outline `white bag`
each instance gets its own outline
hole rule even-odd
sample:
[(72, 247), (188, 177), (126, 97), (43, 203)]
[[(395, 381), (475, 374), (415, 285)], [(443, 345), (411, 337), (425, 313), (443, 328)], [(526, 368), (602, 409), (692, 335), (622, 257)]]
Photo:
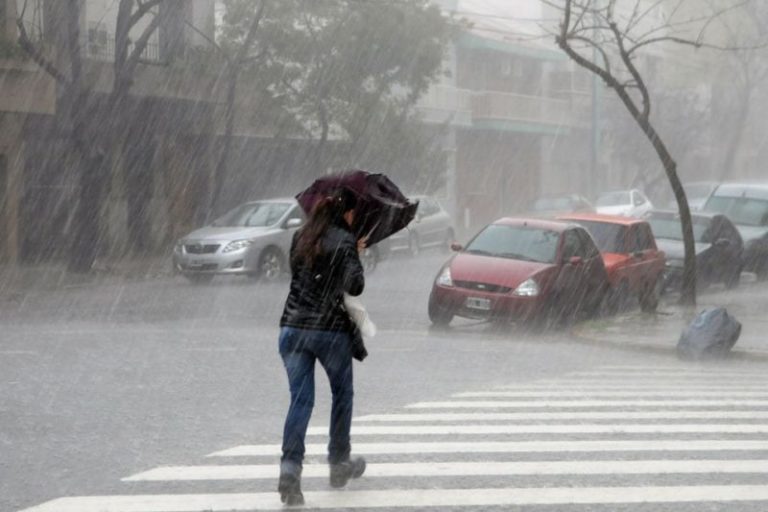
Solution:
[(377, 331), (375, 324), (371, 320), (366, 309), (358, 297), (357, 297), (344, 293), (344, 301), (345, 307), (350, 317), (365, 338), (370, 338), (375, 336)]

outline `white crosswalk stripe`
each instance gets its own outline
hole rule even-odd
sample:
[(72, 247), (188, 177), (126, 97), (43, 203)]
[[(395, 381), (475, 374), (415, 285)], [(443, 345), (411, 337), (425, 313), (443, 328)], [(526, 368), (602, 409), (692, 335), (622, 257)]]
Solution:
[[(768, 386), (763, 387), (762, 373), (689, 366), (611, 366), (572, 373), (559, 378), (456, 393), (447, 400), (410, 403), (400, 412), (355, 417), (352, 432), (354, 453), (369, 458), (365, 475), (342, 492), (327, 490), (328, 465), (321, 463), (326, 452), (327, 426), (313, 426), (308, 430), (307, 458), (302, 477), (307, 508), (340, 510), (361, 508), (424, 509), (549, 505), (566, 512), (579, 505), (619, 506), (625, 511), (642, 504), (691, 504), (705, 508), (717, 503), (763, 502), (768, 510)], [(158, 467), (122, 478), (132, 494), (63, 497), (27, 509), (22, 512), (182, 512), (280, 510), (284, 508), (274, 490), (280, 446), (275, 443), (237, 446), (209, 454), (204, 465)], [(248, 492), (221, 492), (219, 485)], [(173, 491), (157, 493), (164, 486)]]

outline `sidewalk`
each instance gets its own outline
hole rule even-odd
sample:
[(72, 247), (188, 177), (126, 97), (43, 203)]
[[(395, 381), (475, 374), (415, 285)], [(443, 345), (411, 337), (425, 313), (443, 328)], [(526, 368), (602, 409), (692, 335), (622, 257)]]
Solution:
[(20, 293), (26, 290), (48, 290), (77, 287), (97, 286), (106, 283), (120, 281), (135, 281), (153, 279), (172, 275), (171, 261), (169, 256), (153, 256), (145, 258), (135, 258), (112, 261), (97, 260), (91, 272), (87, 274), (70, 273), (66, 269), (66, 263), (49, 263), (30, 265), (0, 266), (0, 295)]
[(589, 342), (613, 344), (619, 346), (662, 352), (674, 353), (680, 334), (698, 312), (710, 307), (724, 307), (742, 323), (742, 333), (733, 350), (735, 357), (768, 358), (768, 283), (759, 283), (745, 276), (739, 288), (730, 290), (714, 286), (699, 295), (696, 308), (692, 309), (681, 307), (676, 302), (677, 296), (666, 297), (659, 306), (658, 311), (652, 315), (635, 310), (613, 317), (601, 318), (578, 325), (571, 331), (575, 336)]

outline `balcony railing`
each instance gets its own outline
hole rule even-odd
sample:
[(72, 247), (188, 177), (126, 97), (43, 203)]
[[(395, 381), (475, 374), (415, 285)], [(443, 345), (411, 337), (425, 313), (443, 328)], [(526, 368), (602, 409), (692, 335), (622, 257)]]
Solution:
[(473, 120), (498, 120), (553, 125), (570, 125), (575, 122), (571, 103), (567, 100), (557, 99), (539, 96), (532, 96), (509, 93), (485, 92), (474, 96), (472, 102)]
[[(115, 43), (114, 38), (109, 38), (99, 42), (86, 39), (82, 40), (82, 47), (87, 58), (94, 60), (113, 62), (115, 57)], [(159, 44), (150, 42), (146, 46), (140, 57), (145, 61), (160, 62)], [(129, 54), (133, 51), (134, 45), (130, 42), (128, 50)]]
[[(554, 97), (525, 95), (519, 94), (488, 91), (480, 92), (443, 85), (432, 86), (417, 104), (421, 111), (431, 113), (438, 112), (443, 113), (443, 118), (453, 117), (455, 123), (468, 125), (480, 121), (503, 121), (555, 126), (574, 126), (588, 123), (591, 104), (590, 96), (575, 93), (565, 96)], [(436, 119), (440, 116), (433, 115), (429, 117)]]

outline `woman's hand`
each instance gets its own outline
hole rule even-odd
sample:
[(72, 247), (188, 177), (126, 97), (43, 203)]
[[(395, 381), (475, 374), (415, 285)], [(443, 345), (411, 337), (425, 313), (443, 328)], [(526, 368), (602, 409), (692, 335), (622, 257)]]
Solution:
[(367, 246), (368, 237), (365, 237), (357, 240), (357, 247), (358, 253), (363, 253)]

